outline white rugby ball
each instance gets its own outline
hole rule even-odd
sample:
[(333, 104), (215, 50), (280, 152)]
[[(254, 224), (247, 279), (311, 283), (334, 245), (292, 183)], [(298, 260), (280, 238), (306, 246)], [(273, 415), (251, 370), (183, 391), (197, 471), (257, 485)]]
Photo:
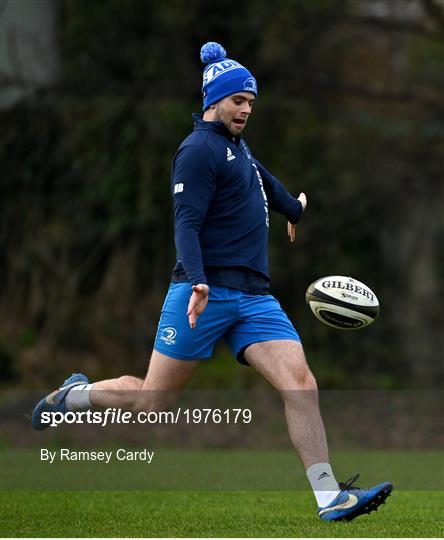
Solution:
[(306, 301), (315, 316), (325, 324), (338, 329), (347, 330), (354, 330), (363, 328), (373, 323), (379, 313), (379, 302), (374, 292), (365, 284), (350, 277), (336, 275), (321, 278), (312, 283), (306, 291)]

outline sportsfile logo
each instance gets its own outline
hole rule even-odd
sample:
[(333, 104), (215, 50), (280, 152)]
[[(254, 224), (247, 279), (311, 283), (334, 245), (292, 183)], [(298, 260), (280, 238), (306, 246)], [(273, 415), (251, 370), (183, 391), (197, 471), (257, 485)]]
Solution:
[(167, 327), (163, 329), (161, 333), (160, 340), (164, 341), (165, 343), (169, 345), (173, 345), (176, 343), (175, 338), (177, 335), (177, 331), (175, 328), (171, 327)]

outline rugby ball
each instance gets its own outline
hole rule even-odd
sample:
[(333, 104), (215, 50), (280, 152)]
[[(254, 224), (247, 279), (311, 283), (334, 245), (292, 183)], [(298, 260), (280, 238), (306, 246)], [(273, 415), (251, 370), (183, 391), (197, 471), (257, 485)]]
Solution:
[(343, 330), (354, 330), (363, 328), (370, 325), (378, 316), (380, 307), (379, 302), (374, 292), (365, 284), (350, 277), (336, 275), (321, 278), (312, 283), (306, 291), (306, 301), (314, 315), (323, 323), (332, 327)]

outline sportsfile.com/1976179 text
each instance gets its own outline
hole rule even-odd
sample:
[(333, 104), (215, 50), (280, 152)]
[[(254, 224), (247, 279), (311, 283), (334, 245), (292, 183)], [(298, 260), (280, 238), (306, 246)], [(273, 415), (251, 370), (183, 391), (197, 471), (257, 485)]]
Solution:
[(135, 413), (114, 408), (108, 408), (103, 411), (69, 411), (64, 413), (58, 412), (43, 412), (41, 416), (43, 424), (47, 424), (50, 427), (57, 427), (63, 424), (94, 424), (103, 427), (110, 424), (175, 424), (182, 422), (189, 424), (206, 424), (211, 423), (218, 424), (223, 423), (228, 424), (235, 423), (242, 423), (247, 424), (252, 421), (252, 413), (251, 409), (245, 408), (183, 408), (179, 407), (176, 411), (142, 411)]

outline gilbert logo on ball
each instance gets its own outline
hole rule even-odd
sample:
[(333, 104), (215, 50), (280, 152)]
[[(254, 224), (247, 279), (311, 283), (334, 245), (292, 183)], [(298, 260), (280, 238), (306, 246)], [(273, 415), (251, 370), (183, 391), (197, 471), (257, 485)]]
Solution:
[(306, 292), (306, 301), (314, 314), (321, 322), (338, 329), (347, 330), (353, 330), (363, 328), (371, 324), (377, 317), (380, 309), (379, 302), (374, 292), (365, 284), (350, 277), (340, 276), (327, 276), (317, 280), (310, 285)]

